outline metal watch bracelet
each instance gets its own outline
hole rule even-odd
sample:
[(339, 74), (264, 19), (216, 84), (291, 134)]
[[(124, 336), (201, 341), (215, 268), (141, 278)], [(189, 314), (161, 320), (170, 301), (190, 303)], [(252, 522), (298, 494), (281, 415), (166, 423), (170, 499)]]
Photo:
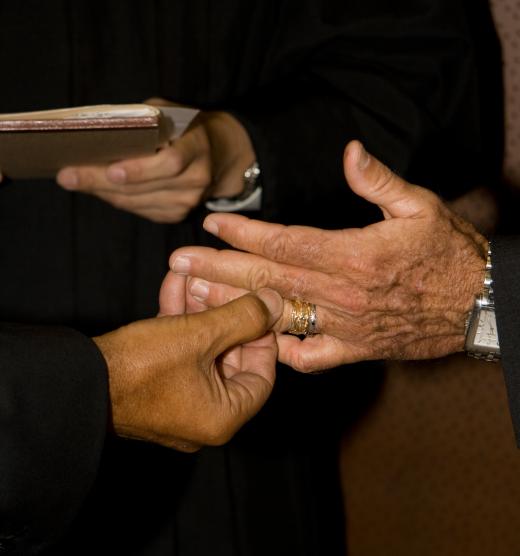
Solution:
[(493, 362), (500, 360), (500, 349), (496, 321), (493, 289), (492, 268), (492, 257), (491, 242), (489, 242), (488, 248), (483, 287), (482, 292), (477, 296), (473, 309), (468, 318), (466, 325), (466, 335), (465, 348), (467, 355), (479, 359)]

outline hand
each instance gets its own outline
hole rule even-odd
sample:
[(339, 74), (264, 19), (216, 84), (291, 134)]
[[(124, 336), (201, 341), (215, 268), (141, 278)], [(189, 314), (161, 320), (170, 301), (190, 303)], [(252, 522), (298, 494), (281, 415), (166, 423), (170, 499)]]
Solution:
[[(273, 333), (265, 333), (280, 315), (282, 300), (274, 291), (262, 290), (257, 295), (249, 294), (217, 309), (194, 315), (173, 317), (168, 316), (136, 322), (94, 339), (107, 361), (113, 428), (118, 435), (153, 442), (185, 451), (193, 451), (204, 445), (216, 445), (224, 443), (243, 425), (260, 410), (274, 386), (277, 348)], [(163, 305), (162, 313), (169, 309)]]
[(256, 158), (249, 136), (240, 123), (230, 114), (223, 112), (201, 112), (182, 136), (153, 155), (120, 161), (109, 165), (74, 167), (63, 168), (57, 175), (57, 183), (66, 189), (94, 195), (119, 209), (134, 213), (155, 222), (174, 223), (182, 221), (192, 209), (198, 205), (204, 197), (210, 194), (216, 197), (231, 197), (243, 192), (243, 173)]
[[(242, 291), (228, 287), (251, 289), (267, 286), (277, 290), (287, 299), (299, 298), (317, 305), (318, 324), (321, 334), (300, 341), (296, 336), (278, 335), (280, 360), (299, 370), (310, 371), (367, 359), (417, 359), (438, 357), (464, 348), (465, 320), (483, 283), (487, 241), (473, 227), (449, 210), (436, 195), (426, 189), (407, 183), (365, 152), (360, 143), (352, 141), (345, 150), (344, 165), (347, 180), (354, 192), (383, 209), (384, 221), (359, 229), (328, 231), (304, 227), (289, 227), (250, 220), (238, 215), (212, 214), (205, 220), (205, 228), (233, 246), (253, 254), (191, 247), (179, 249), (172, 255), (170, 263), (174, 272), (201, 278), (188, 281), (187, 286), (192, 297), (187, 303), (196, 307), (217, 305)], [(290, 312), (286, 306), (283, 317), (275, 328), (281, 331), (288, 329)]]

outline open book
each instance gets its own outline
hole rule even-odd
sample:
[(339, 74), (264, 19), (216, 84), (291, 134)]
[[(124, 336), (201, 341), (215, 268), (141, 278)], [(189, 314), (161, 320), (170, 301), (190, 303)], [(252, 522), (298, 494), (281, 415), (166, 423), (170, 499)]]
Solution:
[(60, 168), (70, 165), (104, 164), (127, 158), (151, 154), (171, 139), (180, 135), (196, 114), (197, 110), (177, 106), (163, 108), (142, 104), (100, 105), (22, 113), (0, 114), (0, 172), (5, 176), (13, 178), (34, 178), (53, 177)]

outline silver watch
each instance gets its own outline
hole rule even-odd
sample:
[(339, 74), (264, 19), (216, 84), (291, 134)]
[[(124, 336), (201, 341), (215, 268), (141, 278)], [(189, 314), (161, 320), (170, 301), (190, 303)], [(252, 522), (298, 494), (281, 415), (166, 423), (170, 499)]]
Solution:
[(496, 361), (500, 359), (500, 349), (496, 321), (493, 289), (491, 253), (491, 243), (489, 243), (487, 257), (485, 275), (483, 289), (480, 295), (476, 298), (474, 307), (468, 319), (466, 326), (466, 335), (465, 348), (467, 355), (488, 361)]
[(213, 198), (208, 200), (205, 204), (207, 209), (212, 211), (219, 212), (256, 211), (261, 210), (262, 196), (262, 190), (260, 176), (260, 168), (256, 160), (252, 165), (245, 170), (243, 177), (243, 190), (241, 194), (235, 197), (229, 198)]

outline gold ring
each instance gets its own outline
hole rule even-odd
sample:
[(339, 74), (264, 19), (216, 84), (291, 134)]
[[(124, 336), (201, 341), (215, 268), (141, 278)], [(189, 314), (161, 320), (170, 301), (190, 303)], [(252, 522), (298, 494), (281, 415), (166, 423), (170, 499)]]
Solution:
[(292, 306), (291, 315), (291, 320), (289, 328), (287, 332), (294, 335), (312, 336), (318, 333), (316, 306), (317, 305), (300, 300), (290, 300)]

